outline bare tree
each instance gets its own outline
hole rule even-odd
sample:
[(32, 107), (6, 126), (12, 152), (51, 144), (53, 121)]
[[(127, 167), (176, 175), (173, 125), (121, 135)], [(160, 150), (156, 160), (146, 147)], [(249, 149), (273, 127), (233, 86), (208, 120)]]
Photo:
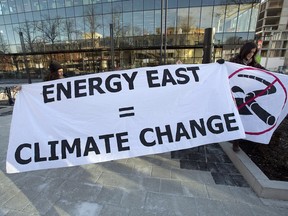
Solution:
[(39, 31), (43, 34), (45, 40), (51, 42), (52, 50), (54, 50), (55, 42), (58, 37), (60, 37), (61, 33), (61, 17), (57, 16), (58, 17), (51, 18), (50, 15), (43, 15), (43, 20), (39, 22), (36, 26)]
[(15, 31), (19, 34), (20, 31), (21, 33), (22, 31), (25, 44), (27, 44), (26, 48), (28, 52), (35, 52), (34, 45), (36, 38), (36, 27), (34, 23), (30, 23), (29, 21), (25, 20), (24, 24), (19, 27), (13, 30)]
[(67, 39), (68, 44), (69, 42), (69, 49), (71, 49), (71, 45), (73, 45), (74, 44), (73, 39), (73, 35), (75, 39), (80, 32), (76, 27), (75, 22), (75, 20), (73, 19), (66, 19), (63, 23), (62, 27), (63, 33), (63, 34)]
[(3, 33), (1, 31), (0, 34), (0, 70), (6, 70), (6, 69), (8, 66), (9, 59), (7, 55), (5, 54), (9, 53), (9, 46), (4, 37)]
[(115, 42), (115, 47), (119, 47), (120, 41), (120, 39), (123, 33), (123, 29), (121, 23), (121, 14), (117, 8), (113, 8), (112, 20), (114, 37), (116, 44)]
[(3, 54), (5, 54), (9, 52), (9, 46), (4, 37), (3, 33), (1, 31), (0, 34), (0, 52)]
[[(93, 49), (95, 48), (97, 40), (98, 40), (99, 43), (100, 38), (98, 33), (97, 32), (98, 28), (102, 27), (101, 26), (98, 22), (97, 19), (100, 17), (96, 14), (96, 10), (94, 6), (90, 7), (87, 7), (85, 13), (85, 24), (87, 27), (89, 31), (89, 34), (86, 34), (85, 38), (88, 38)], [(92, 63), (93, 71), (95, 74), (96, 70), (95, 63), (95, 57), (93, 52), (92, 54)]]

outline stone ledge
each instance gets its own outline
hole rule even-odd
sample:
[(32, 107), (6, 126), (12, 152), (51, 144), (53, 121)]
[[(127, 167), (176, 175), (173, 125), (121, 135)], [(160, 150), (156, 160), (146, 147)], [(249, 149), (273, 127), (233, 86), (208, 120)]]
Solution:
[(228, 156), (235, 166), (243, 176), (247, 182), (259, 197), (273, 199), (284, 200), (288, 200), (288, 182), (271, 180), (263, 173), (245, 153), (245, 152), (241, 150), (236, 153), (232, 150), (232, 144), (229, 142), (222, 142), (224, 143), (219, 143), (224, 151)]

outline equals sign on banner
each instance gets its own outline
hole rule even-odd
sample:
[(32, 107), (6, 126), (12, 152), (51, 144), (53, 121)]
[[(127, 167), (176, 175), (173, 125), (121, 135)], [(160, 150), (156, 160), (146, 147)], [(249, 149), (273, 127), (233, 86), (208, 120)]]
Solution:
[(125, 117), (133, 116), (135, 115), (134, 111), (134, 107), (122, 107), (124, 108), (119, 108), (119, 112), (120, 114), (119, 116), (120, 118)]

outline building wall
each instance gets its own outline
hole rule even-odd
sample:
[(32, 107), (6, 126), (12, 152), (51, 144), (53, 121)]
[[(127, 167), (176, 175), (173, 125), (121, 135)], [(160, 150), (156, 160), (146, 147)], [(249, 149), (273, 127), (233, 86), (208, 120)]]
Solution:
[(268, 70), (277, 71), (279, 67), (288, 66), (288, 51), (287, 53), (288, 43), (288, 0), (267, 0), (262, 3), (260, 7), (256, 30), (257, 39), (262, 42), (261, 54), (262, 58), (261, 62)]
[[(18, 56), (21, 60), (22, 50), (19, 35), (19, 31), (23, 32), (27, 53), (32, 64), (42, 58), (44, 62), (40, 64), (44, 67), (46, 62), (52, 58), (58, 58), (66, 64), (70, 64), (74, 61), (68, 53), (78, 53), (73, 55), (77, 64), (80, 70), (95, 70), (95, 64), (107, 65), (107, 69), (101, 66), (101, 70), (109, 70), (109, 60), (111, 23), (113, 25), (116, 66), (122, 68), (126, 68), (158, 64), (163, 63), (162, 59), (165, 59), (164, 63), (175, 63), (178, 59), (185, 63), (201, 63), (204, 33), (205, 28), (215, 28), (214, 44), (228, 50), (224, 52), (215, 49), (217, 55), (213, 58), (230, 58), (236, 51), (235, 47), (239, 48), (245, 41), (254, 39), (259, 4), (260, 0), (246, 0), (244, 4), (238, 4), (233, 1), (213, 0), (124, 0), (42, 0), (0, 0), (0, 44), (3, 49), (1, 51), (7, 55)], [(161, 53), (161, 39), (163, 44)], [(161, 8), (161, 2), (165, 3)], [(34, 60), (35, 55), (38, 60)]]

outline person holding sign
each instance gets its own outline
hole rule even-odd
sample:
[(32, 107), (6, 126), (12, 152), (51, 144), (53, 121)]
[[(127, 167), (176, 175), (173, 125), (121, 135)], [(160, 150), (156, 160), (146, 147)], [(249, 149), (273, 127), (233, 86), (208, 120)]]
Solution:
[(245, 65), (262, 69), (265, 69), (261, 64), (257, 63), (256, 59), (255, 58), (258, 52), (258, 49), (256, 44), (252, 42), (246, 42), (240, 49), (240, 53), (230, 59), (229, 61), (232, 62), (240, 64)]
[[(258, 52), (258, 49), (256, 44), (252, 42), (246, 42), (240, 49), (240, 53), (230, 59), (229, 61), (232, 62), (257, 68), (266, 70), (265, 69), (261, 64), (257, 63), (256, 59), (255, 59)], [(240, 150), (239, 147), (240, 140), (234, 140), (233, 143), (233, 150), (234, 152), (238, 152)]]
[(64, 78), (63, 69), (63, 68), (60, 63), (59, 63), (56, 61), (51, 61), (50, 65), (49, 66), (50, 71), (48, 75), (46, 76), (48, 77), (45, 77), (44, 81), (56, 80), (59, 79)]

